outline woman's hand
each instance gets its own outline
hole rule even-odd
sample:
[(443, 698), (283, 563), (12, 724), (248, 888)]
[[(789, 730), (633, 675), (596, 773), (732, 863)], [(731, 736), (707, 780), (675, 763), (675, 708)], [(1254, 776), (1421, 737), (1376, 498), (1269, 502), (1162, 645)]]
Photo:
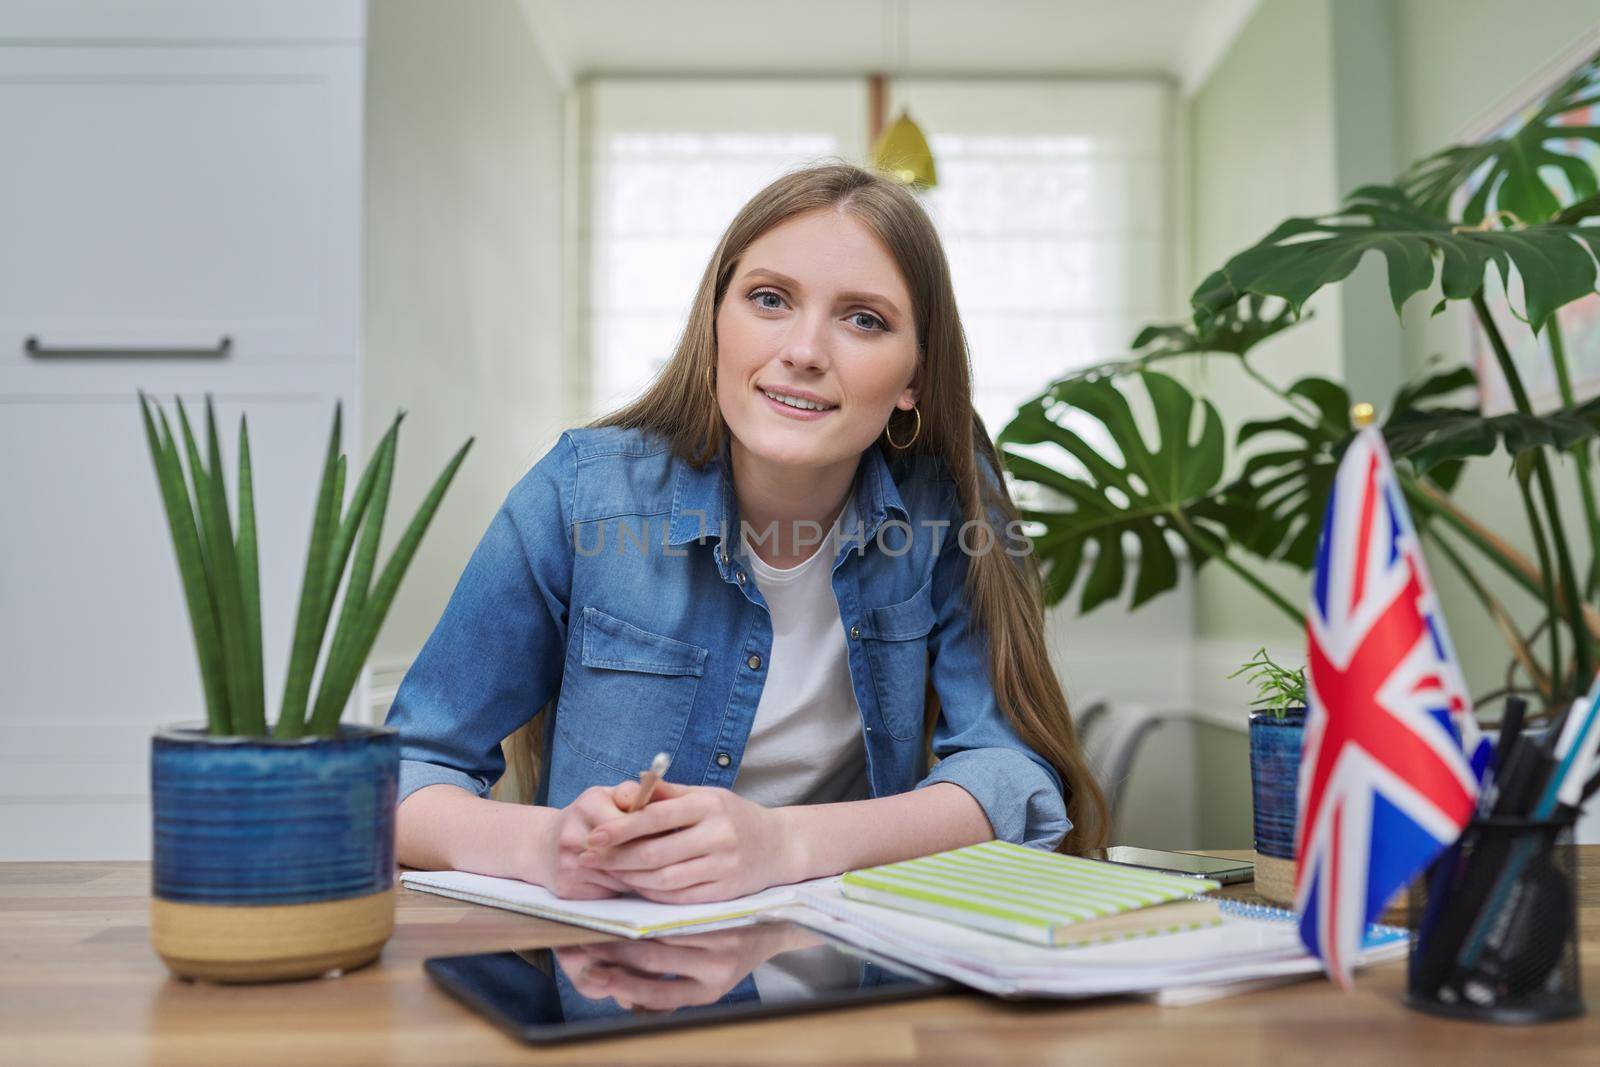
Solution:
[[(780, 811), (766, 808), (722, 788), (685, 786), (662, 781), (643, 810), (598, 823), (586, 836), (586, 848), (577, 859), (581, 869), (608, 877), (649, 900), (664, 903), (698, 903), (725, 900), (795, 880), (799, 864)], [(611, 805), (625, 813), (640, 784), (629, 781), (612, 789)]]
[(589, 835), (596, 826), (619, 820), (625, 813), (614, 804), (614, 789), (595, 785), (586, 790), (565, 808), (554, 810), (554, 817), (548, 820), (534, 860), (534, 880), (558, 896), (569, 899), (600, 899), (628, 892), (630, 888), (607, 872), (579, 861)]

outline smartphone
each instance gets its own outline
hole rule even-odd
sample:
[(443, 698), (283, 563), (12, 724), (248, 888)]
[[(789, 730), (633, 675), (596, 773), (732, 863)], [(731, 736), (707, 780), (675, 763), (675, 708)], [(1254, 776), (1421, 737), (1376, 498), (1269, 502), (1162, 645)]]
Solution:
[(1163, 871), (1167, 873), (1214, 880), (1226, 885), (1253, 879), (1253, 864), (1245, 861), (1129, 846), (1117, 845), (1089, 854), (1094, 857), (1129, 866)]

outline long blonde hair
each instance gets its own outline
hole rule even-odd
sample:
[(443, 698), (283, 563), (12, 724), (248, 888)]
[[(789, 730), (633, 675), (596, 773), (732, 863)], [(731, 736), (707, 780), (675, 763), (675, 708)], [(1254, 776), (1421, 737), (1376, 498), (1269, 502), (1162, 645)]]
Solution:
[[(984, 478), (977, 461), (980, 452), (997, 474), (1004, 467), (972, 402), (970, 361), (944, 253), (933, 224), (912, 193), (894, 181), (848, 163), (828, 163), (788, 173), (757, 193), (732, 220), (706, 267), (672, 358), (639, 398), (587, 425), (644, 429), (666, 437), (676, 454), (698, 467), (721, 451), (727, 428), (707, 383), (714, 379), (716, 357), (715, 317), (741, 255), (756, 238), (790, 218), (824, 207), (851, 214), (871, 231), (895, 259), (910, 292), (919, 343), (921, 431), (913, 436), (913, 414), (896, 409), (888, 425), (895, 440), (911, 440), (906, 450), (879, 443), (889, 457), (917, 454), (937, 457), (954, 483), (964, 520), (991, 523), (992, 544), (1004, 543), (992, 524), (997, 515), (1003, 530), (1018, 516), (1002, 479)], [(1024, 742), (1056, 768), (1064, 784), (1072, 827), (1059, 849), (1073, 853), (1104, 844), (1107, 820), (1104, 798), (1085, 761), (1060, 682), (1050, 664), (1045, 642), (1041, 577), (1035, 556), (989, 551), (971, 555), (965, 583), (976, 625), (988, 635), (990, 676), (997, 703)], [(530, 803), (536, 792), (543, 719), (554, 700), (504, 744), (515, 784), (506, 789), (510, 797)], [(926, 687), (925, 746), (939, 714), (939, 699), (930, 682)]]

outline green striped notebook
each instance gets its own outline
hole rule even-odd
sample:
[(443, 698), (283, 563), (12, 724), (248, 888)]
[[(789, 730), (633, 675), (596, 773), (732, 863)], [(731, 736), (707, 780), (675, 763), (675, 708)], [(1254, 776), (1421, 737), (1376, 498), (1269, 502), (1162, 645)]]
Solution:
[[(1035, 849), (1000, 841), (990, 841), (910, 860), (849, 872), (842, 876), (841, 889), (846, 898), (893, 908), (1033, 942), (1054, 945), (1081, 944), (1097, 920), (1151, 907), (1149, 927), (1117, 922), (1118, 936), (1163, 932), (1172, 927), (1172, 909), (1154, 908), (1221, 887), (1217, 881), (1172, 875)], [(1206, 925), (1211, 918), (1183, 924)]]

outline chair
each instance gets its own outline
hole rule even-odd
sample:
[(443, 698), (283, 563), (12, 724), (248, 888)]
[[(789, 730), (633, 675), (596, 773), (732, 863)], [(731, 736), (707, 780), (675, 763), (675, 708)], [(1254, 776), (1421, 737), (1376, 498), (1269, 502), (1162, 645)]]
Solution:
[(1105, 797), (1114, 838), (1123, 790), (1139, 751), (1152, 733), (1166, 723), (1191, 720), (1192, 712), (1185, 710), (1154, 710), (1136, 705), (1124, 705), (1113, 712), (1108, 702), (1100, 701), (1087, 708), (1079, 721), (1081, 739), (1090, 768)]

